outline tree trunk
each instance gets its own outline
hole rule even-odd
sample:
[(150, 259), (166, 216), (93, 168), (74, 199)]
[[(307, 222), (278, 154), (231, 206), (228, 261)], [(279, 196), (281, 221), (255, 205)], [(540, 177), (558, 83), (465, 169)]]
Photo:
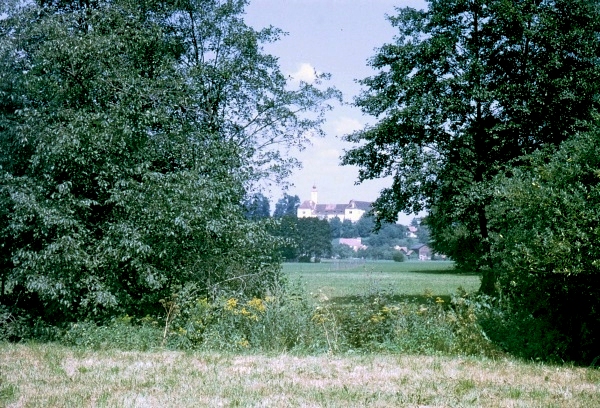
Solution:
[[(480, 183), (484, 182), (484, 176), (486, 169), (488, 156), (490, 158), (490, 153), (485, 145), (486, 136), (483, 122), (482, 103), (480, 90), (482, 90), (480, 66), (481, 61), (480, 48), (479, 14), (481, 11), (479, 3), (473, 2), (473, 36), (475, 44), (475, 54), (477, 65), (477, 71), (474, 78), (476, 91), (475, 95), (476, 111), (475, 134), (474, 146), (478, 157), (478, 161), (475, 173), (475, 182)], [(488, 222), (485, 206), (485, 200), (478, 203), (477, 213), (480, 236), (482, 241), (480, 255), (482, 258), (479, 263), (478, 269), (482, 276), (481, 284), (479, 292), (488, 295), (496, 295), (496, 282), (495, 271), (491, 257), (491, 247), (489, 239)]]
[(491, 257), (491, 246), (489, 240), (488, 222), (485, 210), (482, 206), (478, 211), (479, 225), (480, 233), (482, 241), (482, 248), (481, 253), (483, 258), (478, 270), (482, 274), (481, 285), (479, 291), (480, 293), (492, 296), (497, 295), (496, 284), (496, 278), (495, 269)]

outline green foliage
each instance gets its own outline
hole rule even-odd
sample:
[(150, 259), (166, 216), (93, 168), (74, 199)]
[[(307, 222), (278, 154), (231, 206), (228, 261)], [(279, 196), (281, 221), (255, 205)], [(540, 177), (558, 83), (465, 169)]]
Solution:
[(259, 220), (271, 217), (270, 216), (270, 204), (268, 198), (261, 193), (256, 193), (249, 197), (244, 200), (245, 215), (247, 219), (254, 220)]
[(277, 287), (268, 295), (256, 297), (233, 293), (212, 299), (202, 296), (198, 286), (189, 284), (162, 301), (165, 310), (157, 317), (134, 318), (126, 315), (101, 325), (87, 321), (69, 325), (57, 339), (61, 343), (77, 347), (100, 349), (146, 350), (161, 347), (184, 350), (213, 350), (314, 353), (377, 352), (432, 354), (458, 354), (496, 356), (499, 350), (487, 337), (480, 324), (479, 315), (490, 317), (481, 311), (488, 310), (463, 291), (453, 298), (450, 305), (440, 297), (434, 298), (429, 291), (414, 301), (398, 301), (388, 292), (372, 284), (350, 303), (340, 304), (321, 291), (310, 295), (302, 288), (296, 285)]
[(434, 251), (449, 255), (463, 267), (483, 272), (482, 291), (494, 292), (495, 277), (491, 249), (488, 206), (494, 195), (493, 181), (496, 176), (522, 164), (517, 158), (542, 148), (553, 149), (579, 129), (589, 129), (593, 113), (597, 111), (600, 86), (598, 1), (548, 1), (462, 0), (442, 1), (430, 0), (425, 11), (406, 7), (388, 19), (398, 31), (394, 43), (383, 45), (369, 63), (379, 73), (360, 82), (366, 89), (357, 100), (357, 105), (366, 113), (380, 118), (378, 123), (348, 136), (348, 140), (362, 145), (345, 153), (342, 163), (359, 166), (359, 181), (392, 175), (392, 186), (384, 190), (374, 204), (377, 220), (395, 221), (399, 212), (418, 212), (429, 209), (428, 223)]
[(297, 224), (299, 236), (299, 254), (306, 255), (317, 258), (331, 255), (331, 232), (327, 220), (320, 220), (316, 218), (310, 217), (308, 218), (301, 218), (297, 220)]
[(279, 267), (275, 241), (263, 224), (247, 221), (241, 204), (248, 190), (264, 176), (284, 177), (293, 163), (280, 155), (280, 147), (301, 145), (312, 131), (318, 134), (326, 99), (337, 96), (337, 91), (304, 84), (290, 91), (274, 57), (264, 53), (261, 45), (277, 39), (281, 32), (273, 28), (257, 31), (245, 25), (240, 17), (246, 2), (217, 0), (172, 2), (118, 0), (109, 2), (54, 2), (10, 8), (0, 24), (0, 227), (2, 302), (54, 324), (66, 320), (99, 320), (126, 313), (137, 315), (160, 310), (159, 301), (190, 281), (196, 283), (206, 295), (215, 296), (224, 288), (258, 295), (279, 281)]
[(556, 153), (548, 155), (541, 152), (531, 157), (529, 167), (515, 171), (512, 177), (501, 180), (493, 210), (497, 216), (494, 226), (498, 232), (494, 237), (493, 252), (501, 269), (499, 273), (499, 284), (508, 306), (519, 318), (517, 322), (521, 330), (525, 330), (542, 345), (551, 338), (556, 349), (540, 352), (541, 358), (568, 359), (590, 362), (600, 354), (600, 252), (597, 244), (600, 238), (600, 137), (600, 127), (593, 131), (578, 134), (564, 143)]
[(398, 251), (395, 252), (392, 257), (393, 261), (398, 262), (403, 262), (407, 259), (406, 258), (402, 252)]
[(213, 301), (203, 298), (195, 298), (192, 291), (178, 296), (176, 300), (178, 307), (174, 318), (167, 325), (167, 345), (174, 348), (191, 349), (212, 349), (237, 351), (250, 350), (275, 351), (330, 352), (361, 351), (366, 352), (381, 351), (429, 354), (433, 353), (481, 355), (493, 356), (498, 354), (498, 350), (489, 340), (480, 326), (473, 306), (464, 293), (454, 298), (449, 309), (441, 298), (433, 299), (429, 294), (425, 303), (394, 303), (385, 291), (367, 292), (351, 305), (337, 306), (322, 293), (318, 293), (314, 302), (299, 287), (292, 290), (280, 289), (274, 294), (263, 298), (223, 297)]
[(362, 237), (367, 237), (373, 233), (375, 229), (375, 222), (373, 216), (367, 214), (363, 214), (356, 224), (356, 232), (357, 236)]
[(337, 324), (346, 348), (354, 350), (399, 352), (406, 353), (429, 354), (437, 353), (492, 356), (499, 355), (499, 349), (490, 342), (479, 323), (475, 308), (464, 302), (463, 293), (453, 297), (450, 306), (446, 306), (444, 300), (439, 297), (434, 299), (429, 292), (425, 294), (425, 303), (401, 302), (396, 304), (385, 291), (377, 291), (360, 298), (349, 307), (339, 308), (336, 312)]
[(205, 298), (195, 298), (189, 294), (178, 297), (179, 311), (168, 327), (168, 337), (167, 346), (186, 349), (210, 349), (240, 351), (245, 350), (258, 350), (282, 352), (295, 350), (310, 351), (318, 351), (324, 349), (326, 344), (320, 327), (312, 322), (314, 310), (307, 298), (299, 293), (298, 288), (292, 289), (279, 288), (272, 294), (262, 298), (256, 297), (249, 298), (232, 296), (220, 298), (212, 302)]
[(332, 245), (332, 257), (340, 259), (345, 259), (352, 258), (357, 256), (356, 252), (349, 246), (348, 245), (336, 243), (334, 242)]
[(341, 224), (340, 230), (340, 234), (339, 232), (341, 238), (353, 238), (358, 236), (358, 235), (355, 224), (351, 221), (349, 219), (345, 219)]
[(131, 317), (126, 315), (119, 318), (115, 318), (108, 322), (102, 325), (98, 325), (94, 322), (84, 321), (71, 324), (60, 339), (61, 343), (72, 346), (89, 350), (104, 350), (111, 349), (145, 351), (157, 348), (161, 346), (161, 331), (158, 322), (149, 317), (136, 321)]
[(286, 193), (284, 193), (283, 197), (276, 202), (275, 209), (273, 215), (274, 218), (280, 218), (285, 216), (289, 216), (293, 217), (297, 216), (297, 209), (300, 204), (300, 199), (297, 195), (291, 196)]
[[(410, 241), (406, 239), (406, 227), (399, 224), (382, 223), (376, 231), (371, 231), (367, 236), (363, 238), (362, 243), (368, 247), (359, 250), (357, 255), (368, 259), (381, 260), (392, 260), (397, 251), (394, 247), (399, 246), (408, 246)], [(371, 218), (362, 225), (368, 224), (374, 227), (374, 223)], [(357, 222), (357, 228), (359, 227)]]
[(331, 256), (332, 247), (331, 240), (331, 231), (327, 220), (321, 220), (312, 217), (306, 218), (300, 218), (288, 215), (276, 220), (274, 225), (271, 230), (272, 234), (283, 239), (283, 243), (280, 247), (280, 252), (285, 260), (293, 260), (308, 261), (326, 256)]
[(335, 239), (341, 238), (342, 230), (342, 222), (339, 217), (335, 217), (329, 220), (329, 224), (331, 232), (331, 236), (334, 240)]

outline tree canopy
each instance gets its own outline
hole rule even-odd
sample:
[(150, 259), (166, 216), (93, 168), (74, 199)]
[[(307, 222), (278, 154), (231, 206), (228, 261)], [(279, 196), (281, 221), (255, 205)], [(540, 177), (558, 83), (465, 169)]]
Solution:
[(260, 193), (255, 193), (248, 197), (244, 201), (244, 205), (246, 218), (253, 220), (258, 220), (265, 219), (270, 217), (270, 205), (269, 200), (264, 194)]
[(277, 201), (273, 215), (273, 217), (278, 218), (286, 216), (290, 216), (294, 217), (297, 216), (297, 210), (300, 204), (300, 198), (296, 195), (292, 196), (284, 193), (283, 197)]
[(0, 235), (3, 303), (49, 320), (99, 318), (119, 312), (139, 313), (159, 307), (159, 301), (186, 284), (195, 284), (200, 292), (210, 296), (223, 289), (256, 292), (267, 290), (279, 277), (277, 242), (260, 223), (247, 221), (243, 204), (249, 190), (264, 177), (282, 179), (293, 163), (279, 152), (304, 142), (309, 134), (319, 132), (326, 99), (337, 96), (337, 91), (302, 83), (298, 89), (289, 88), (275, 58), (263, 52), (262, 44), (276, 40), (282, 32), (272, 27), (257, 31), (244, 24), (242, 17), (245, 0), (138, 1), (128, 0), (53, 1), (4, 6), (5, 17), (0, 22)]
[(475, 269), (483, 274), (482, 291), (492, 294), (496, 280), (490, 246), (490, 216), (488, 207), (494, 195), (494, 178), (523, 164), (523, 156), (539, 150), (551, 151), (575, 132), (590, 129), (592, 116), (598, 109), (600, 85), (600, 56), (598, 2), (585, 0), (521, 1), (489, 0), (430, 0), (425, 11), (406, 7), (388, 19), (398, 29), (394, 42), (381, 47), (369, 63), (378, 73), (359, 82), (366, 88), (355, 102), (363, 111), (378, 118), (378, 123), (346, 137), (351, 141), (362, 145), (345, 152), (342, 163), (360, 166), (359, 180), (389, 176), (393, 178), (391, 187), (383, 190), (373, 206), (379, 220), (395, 221), (399, 212), (429, 211), (427, 222), (435, 251), (449, 255), (463, 267)]
[(545, 345), (549, 354), (590, 364), (600, 353), (600, 251), (597, 244), (600, 238), (600, 124), (594, 130), (577, 134), (563, 143), (557, 152), (549, 156), (540, 152), (532, 156), (530, 166), (517, 169), (511, 178), (502, 177), (498, 184), (498, 192), (491, 206), (493, 230), (498, 231), (492, 235), (492, 254), (499, 267), (499, 281), (505, 299), (509, 300), (512, 312), (523, 316), (518, 328), (530, 335), (530, 326), (543, 326), (545, 336), (558, 339)]

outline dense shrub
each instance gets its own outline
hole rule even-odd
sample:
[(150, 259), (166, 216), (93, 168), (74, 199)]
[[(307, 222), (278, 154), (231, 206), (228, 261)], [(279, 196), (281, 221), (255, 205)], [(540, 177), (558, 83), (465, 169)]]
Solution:
[(300, 290), (279, 288), (270, 295), (262, 297), (248, 297), (240, 294), (220, 297), (212, 301), (204, 297), (195, 297), (194, 291), (189, 289), (173, 300), (178, 305), (176, 312), (166, 326), (166, 344), (173, 348), (194, 349), (243, 350), (250, 349), (270, 351), (286, 351), (290, 350), (319, 351), (327, 350), (328, 344), (321, 325), (315, 324), (314, 317), (316, 312), (314, 306)]
[[(167, 348), (183, 350), (213, 350), (311, 353), (377, 352), (431, 354), (498, 355), (499, 350), (488, 338), (481, 324), (499, 320), (498, 316), (482, 312), (486, 307), (470, 296), (463, 293), (449, 301), (426, 294), (420, 302), (396, 302), (384, 291), (369, 292), (351, 304), (335, 304), (322, 293), (310, 297), (298, 287), (280, 288), (263, 297), (250, 297), (238, 293), (211, 299), (198, 295), (198, 289), (190, 285), (162, 301), (164, 312), (161, 316), (137, 318), (125, 315), (100, 325), (91, 321), (74, 323), (62, 330), (54, 329), (55, 339), (67, 345), (95, 349), (147, 350), (157, 348)], [(479, 319), (480, 312), (484, 320)]]
[(107, 349), (132, 350), (137, 350), (144, 351), (160, 347), (161, 345), (161, 332), (159, 324), (156, 320), (149, 318), (137, 320), (127, 315), (119, 318), (115, 318), (103, 325), (99, 325), (93, 322), (87, 321), (71, 324), (61, 337), (62, 343), (73, 346), (96, 350)]
[(402, 252), (398, 251), (392, 255), (394, 256), (392, 257), (393, 261), (398, 262), (403, 262), (407, 259), (406, 258)]
[(333, 303), (320, 292), (312, 299), (299, 289), (289, 290), (282, 289), (265, 298), (236, 296), (221, 297), (214, 300), (195, 297), (193, 290), (182, 293), (165, 303), (167, 309), (173, 311), (171, 319), (166, 319), (165, 332), (165, 344), (170, 347), (186, 349), (251, 350), (273, 351), (328, 352), (359, 351), (363, 352), (384, 351), (391, 352), (496, 355), (498, 350), (488, 339), (478, 321), (474, 304), (463, 295), (455, 297), (449, 306), (443, 299), (426, 295), (423, 302), (395, 302), (383, 291), (368, 293), (352, 304), (340, 305)]
[(531, 164), (527, 170), (516, 171), (511, 178), (502, 180), (498, 192), (498, 198), (490, 208), (495, 215), (493, 251), (498, 267), (499, 287), (502, 294), (502, 305), (511, 316), (508, 320), (520, 339), (532, 339), (526, 343), (521, 340), (515, 342), (515, 336), (510, 336), (512, 344), (522, 344), (510, 350), (521, 349), (528, 357), (561, 360), (572, 360), (589, 363), (600, 355), (600, 225), (600, 126), (597, 131), (577, 135), (565, 142), (557, 152), (549, 156), (540, 152), (530, 158)]

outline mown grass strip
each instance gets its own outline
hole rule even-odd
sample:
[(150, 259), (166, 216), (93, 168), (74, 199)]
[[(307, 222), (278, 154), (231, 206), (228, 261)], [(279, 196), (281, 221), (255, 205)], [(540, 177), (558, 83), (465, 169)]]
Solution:
[(526, 363), (509, 359), (496, 360), (460, 357), (393, 355), (343, 355), (337, 356), (255, 355), (159, 351), (153, 352), (85, 351), (53, 345), (18, 345), (3, 343), (0, 347), (0, 406), (15, 407), (137, 407), (255, 406), (268, 407), (302, 407), (309, 406), (354, 407), (362, 406), (385, 407), (409, 406), (472, 407), (526, 406), (543, 407), (600, 407), (600, 371), (594, 369)]

